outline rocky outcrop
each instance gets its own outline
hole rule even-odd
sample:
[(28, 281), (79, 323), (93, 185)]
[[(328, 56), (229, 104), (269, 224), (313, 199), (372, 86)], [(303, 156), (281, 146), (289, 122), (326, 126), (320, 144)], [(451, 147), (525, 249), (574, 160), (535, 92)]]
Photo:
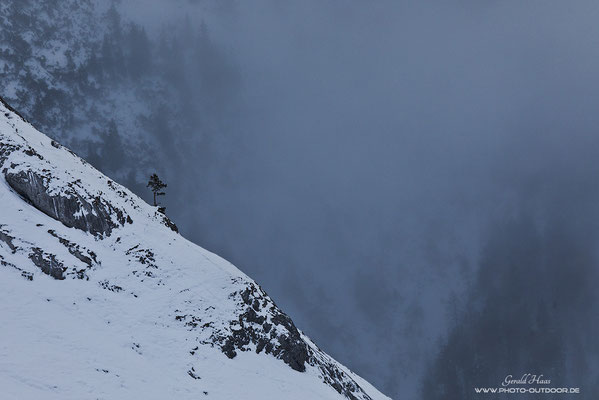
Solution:
[(330, 358), (320, 351), (318, 353), (314, 352), (310, 358), (310, 364), (317, 367), (319, 369), (323, 381), (345, 397), (351, 400), (372, 400), (370, 396), (345, 372), (338, 367)]
[(21, 276), (30, 281), (34, 280), (33, 279), (33, 275), (31, 272), (25, 271), (21, 268), (18, 267), (12, 263), (5, 261), (3, 256), (0, 253), (0, 266), (6, 267), (10, 267), (15, 269), (21, 273)]
[(62, 263), (56, 259), (55, 255), (45, 253), (42, 249), (38, 248), (34, 248), (32, 252), (29, 257), (34, 264), (38, 267), (46, 274), (58, 280), (62, 280), (66, 278), (63, 275), (66, 269)]
[(232, 296), (238, 296), (239, 306), (242, 311), (236, 320), (230, 321), (227, 331), (217, 331), (212, 334), (212, 343), (218, 345), (227, 357), (233, 358), (237, 355), (237, 351), (250, 351), (253, 347), (257, 353), (265, 352), (279, 358), (296, 371), (303, 372), (306, 368), (305, 364), (308, 359), (308, 349), (306, 343), (301, 339), (301, 335), (290, 318), (277, 307), (262, 289), (253, 284), (249, 284), (242, 292), (236, 293)]
[[(351, 400), (371, 400), (370, 396), (344, 371), (327, 355), (315, 347), (310, 346), (296, 327), (290, 317), (280, 310), (262, 288), (250, 282), (243, 290), (231, 294), (238, 300), (238, 319), (230, 321), (228, 329), (213, 331), (209, 344), (218, 346), (225, 355), (230, 358), (236, 357), (238, 351), (254, 351), (258, 353), (264, 352), (280, 359), (293, 369), (300, 372), (304, 372), (308, 365), (317, 368), (323, 381), (345, 397)], [(197, 326), (200, 319), (191, 315), (177, 316), (178, 321), (185, 321), (186, 326)], [(211, 328), (211, 324), (205, 324), (201, 327)]]
[(76, 279), (89, 280), (87, 273), (90, 268), (89, 267), (79, 268), (75, 265), (68, 265), (68, 262), (60, 260), (53, 254), (45, 251), (38, 247), (35, 247), (30, 250), (28, 257), (42, 272), (58, 280), (63, 280), (67, 278), (72, 278)]
[(79, 245), (64, 238), (60, 236), (53, 230), (48, 230), (49, 234), (58, 239), (61, 244), (66, 247), (70, 254), (87, 265), (88, 268), (91, 268), (93, 264), (97, 264), (98, 263), (96, 255), (93, 251), (86, 249)]
[(4, 232), (0, 231), (0, 241), (4, 242), (10, 249), (13, 252), (11, 253), (15, 253), (17, 249), (17, 248), (13, 243), (14, 237), (11, 236)]
[(51, 217), (61, 222), (68, 227), (73, 227), (93, 234), (97, 236), (110, 236), (112, 229), (122, 225), (131, 220), (124, 212), (114, 207), (99, 197), (95, 197), (90, 201), (80, 195), (74, 190), (67, 191), (64, 195), (60, 194), (50, 195), (47, 183), (48, 179), (33, 171), (20, 171), (15, 173), (8, 170), (5, 174), (5, 178), (10, 187), (36, 208)]
[(177, 227), (175, 223), (170, 220), (166, 215), (163, 215), (162, 223), (174, 232), (179, 233), (178, 227)]

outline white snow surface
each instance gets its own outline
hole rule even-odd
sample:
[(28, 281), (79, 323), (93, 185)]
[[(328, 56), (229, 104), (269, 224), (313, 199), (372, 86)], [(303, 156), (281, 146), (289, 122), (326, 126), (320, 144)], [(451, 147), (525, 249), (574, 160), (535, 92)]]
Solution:
[[(229, 262), (187, 240), (163, 224), (161, 213), (125, 188), (111, 181), (93, 167), (46, 137), (0, 103), (0, 146), (19, 146), (8, 155), (0, 167), (0, 232), (13, 238), (12, 246), (0, 239), (0, 298), (0, 399), (347, 399), (323, 381), (322, 370), (306, 363), (306, 372), (298, 372), (270, 354), (242, 351), (230, 360), (218, 347), (206, 344), (212, 332), (230, 330), (229, 323), (239, 315), (239, 303), (232, 294), (238, 293), (253, 281)], [(109, 236), (101, 237), (65, 225), (40, 211), (15, 193), (3, 177), (5, 168), (14, 171), (35, 171), (50, 177), (47, 183), (51, 193), (68, 195), (67, 184), (75, 182), (78, 193), (101, 197), (131, 217), (134, 223), (116, 227)], [(35, 247), (51, 254), (71, 270), (86, 269), (86, 280), (68, 276), (61, 281), (43, 273), (29, 257)], [(371, 399), (388, 399), (372, 386), (321, 351), (307, 337), (301, 336), (317, 356), (332, 363), (351, 377)], [(96, 260), (91, 268), (69, 251), (59, 238), (75, 244), (85, 254), (95, 254)], [(198, 326), (187, 324), (176, 316), (192, 315), (200, 319)], [(151, 251), (153, 260), (142, 263), (139, 256)], [(34, 157), (25, 153), (25, 149), (34, 149)]]

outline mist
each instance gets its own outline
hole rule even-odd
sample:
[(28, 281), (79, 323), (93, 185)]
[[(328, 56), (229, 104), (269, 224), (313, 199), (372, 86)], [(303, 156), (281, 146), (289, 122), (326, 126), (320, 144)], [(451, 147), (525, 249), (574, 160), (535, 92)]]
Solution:
[[(590, 322), (596, 301), (592, 285), (579, 285), (595, 278), (595, 184), (597, 83), (596, 6), (590, 3), (516, 2), (402, 4), (380, 2), (373, 5), (332, 2), (270, 3), (235, 3), (230, 14), (219, 13), (213, 24), (215, 34), (234, 57), (243, 77), (241, 125), (237, 130), (245, 147), (231, 157), (230, 172), (237, 182), (238, 198), (227, 197), (227, 230), (202, 239), (206, 245), (228, 256), (265, 286), (308, 334), (334, 355), (395, 398), (434, 398), (430, 387), (448, 387), (440, 398), (468, 398), (476, 385), (499, 383), (506, 374), (538, 369), (564, 384), (581, 385), (590, 395), (596, 372), (565, 373), (567, 363), (583, 363), (582, 353), (565, 346), (566, 338), (578, 337), (589, 354), (585, 366), (596, 365), (597, 353), (588, 344), (598, 328)], [(537, 307), (547, 307), (551, 322), (536, 329), (537, 336), (549, 336), (554, 323), (573, 327), (530, 348), (525, 318), (501, 307), (516, 307), (523, 297)], [(488, 332), (477, 323), (472, 307), (480, 301), (515, 331), (498, 350)], [(468, 340), (455, 340), (469, 330), (482, 358), (488, 356), (489, 372), (473, 373), (462, 387), (454, 386), (456, 376), (439, 374), (436, 370), (469, 370)], [(553, 296), (564, 298), (575, 293), (589, 302), (566, 302), (551, 311)], [(538, 281), (538, 290), (509, 288), (519, 279), (526, 284)], [(567, 356), (545, 359), (541, 353), (562, 347)], [(202, 225), (221, 225), (208, 218), (191, 232), (201, 238)], [(505, 354), (507, 348), (529, 359), (524, 364)], [(488, 280), (497, 281), (497, 293), (485, 295)], [(526, 233), (536, 224), (546, 225), (544, 233)], [(464, 355), (450, 362), (444, 355), (453, 351)], [(555, 292), (565, 277), (571, 282)], [(520, 269), (534, 274), (519, 278)], [(590, 226), (576, 224), (588, 217)], [(506, 243), (495, 243), (504, 234)]]
[[(429, 2), (295, 1), (151, 1), (103, 2), (102, 39), (96, 42), (99, 66), (87, 61), (79, 70), (95, 78), (93, 88), (79, 74), (68, 78), (69, 84), (111, 106), (84, 113), (95, 122), (87, 126), (76, 118), (68, 123), (50, 118), (58, 96), (41, 103), (36, 115), (33, 101), (18, 100), (28, 117), (90, 160), (95, 165), (149, 200), (145, 179), (156, 170), (168, 184), (164, 205), (184, 236), (229, 260), (258, 282), (320, 347), (393, 398), (454, 399), (474, 398), (473, 386), (498, 385), (507, 374), (543, 373), (560, 385), (581, 386), (584, 399), (596, 393), (598, 350), (592, 339), (599, 333), (595, 322), (599, 193), (597, 183), (599, 100), (599, 5), (590, 1), (433, 1)], [(135, 94), (136, 107), (125, 106)]]

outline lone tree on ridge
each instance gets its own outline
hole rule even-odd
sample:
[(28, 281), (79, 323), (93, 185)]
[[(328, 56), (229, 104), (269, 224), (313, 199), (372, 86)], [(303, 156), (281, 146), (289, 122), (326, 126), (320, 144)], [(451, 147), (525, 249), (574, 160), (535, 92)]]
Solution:
[[(167, 184), (163, 183), (155, 172), (151, 176), (148, 182), (147, 187), (149, 187), (153, 193), (153, 205), (158, 207), (157, 196), (165, 195), (165, 193), (162, 189), (166, 188)], [(160, 207), (158, 211), (164, 212), (165, 207)]]

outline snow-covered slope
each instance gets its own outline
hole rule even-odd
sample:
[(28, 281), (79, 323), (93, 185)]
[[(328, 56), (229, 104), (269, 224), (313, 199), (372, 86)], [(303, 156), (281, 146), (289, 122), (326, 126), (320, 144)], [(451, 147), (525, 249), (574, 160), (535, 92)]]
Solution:
[(169, 219), (125, 188), (112, 181), (70, 151), (37, 131), (2, 101), (0, 105), (0, 316), (0, 386), (5, 399), (192, 399), (385, 399), (384, 395), (323, 352), (305, 336), (256, 283), (228, 262), (181, 237)]

